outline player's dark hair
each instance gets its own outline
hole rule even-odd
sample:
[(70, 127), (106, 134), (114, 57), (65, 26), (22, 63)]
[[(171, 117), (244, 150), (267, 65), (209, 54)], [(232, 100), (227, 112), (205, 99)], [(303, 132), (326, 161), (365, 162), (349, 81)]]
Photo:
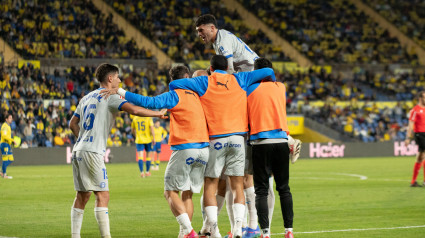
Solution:
[(95, 73), (95, 77), (96, 77), (98, 81), (102, 83), (106, 81), (107, 77), (112, 73), (117, 73), (119, 72), (119, 68), (111, 64), (106, 63), (102, 63), (104, 64), (99, 65), (96, 70)]
[(180, 65), (172, 67), (169, 71), (169, 73), (171, 81), (174, 80), (181, 79), (185, 77), (185, 74), (189, 75), (190, 73), (189, 69), (186, 66)]
[(259, 58), (257, 58), (254, 63), (254, 70), (265, 68), (272, 68), (272, 62), (269, 60), (265, 58), (261, 57)]
[(424, 97), (425, 91), (420, 91), (417, 95), (417, 99), (422, 98), (420, 97)]
[(209, 77), (211, 74), (211, 70), (209, 66), (206, 70), (206, 71)]
[(204, 14), (206, 15), (202, 15), (196, 20), (195, 25), (197, 27), (199, 27), (200, 25), (209, 24), (213, 24), (217, 29), (217, 23), (216, 19), (213, 15), (209, 14)]
[(228, 67), (228, 62), (225, 56), (221, 55), (215, 55), (211, 57), (210, 64), (213, 70), (222, 70), (226, 71)]

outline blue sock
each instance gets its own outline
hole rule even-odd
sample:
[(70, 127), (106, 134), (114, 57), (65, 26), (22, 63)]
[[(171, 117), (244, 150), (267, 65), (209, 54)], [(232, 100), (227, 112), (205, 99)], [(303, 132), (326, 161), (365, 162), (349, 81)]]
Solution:
[(139, 158), (138, 163), (140, 171), (141, 172), (143, 172), (143, 161), (144, 160), (140, 159)]
[(146, 163), (146, 171), (149, 172), (150, 170), (151, 161), (149, 160), (147, 160)]
[(9, 165), (13, 162), (11, 161), (3, 161), (2, 166), (2, 173), (5, 174), (6, 172), (6, 170), (8, 166)]

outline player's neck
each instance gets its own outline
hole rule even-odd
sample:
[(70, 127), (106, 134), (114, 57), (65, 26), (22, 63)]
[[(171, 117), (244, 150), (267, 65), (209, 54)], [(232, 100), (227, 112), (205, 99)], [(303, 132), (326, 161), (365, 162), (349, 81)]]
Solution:
[(102, 84), (101, 82), (100, 87), (102, 88), (109, 89), (113, 88), (111, 86), (111, 84), (106, 83), (108, 84)]

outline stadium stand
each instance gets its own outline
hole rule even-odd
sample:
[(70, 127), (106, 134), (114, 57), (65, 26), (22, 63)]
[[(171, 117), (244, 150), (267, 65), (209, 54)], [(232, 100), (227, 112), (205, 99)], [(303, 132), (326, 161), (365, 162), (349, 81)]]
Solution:
[(277, 1), (239, 0), (243, 5), (278, 33), (300, 51), (317, 64), (330, 63), (380, 63), (384, 64), (397, 63), (414, 65), (418, 65), (418, 58), (413, 49), (407, 49), (403, 48), (395, 37), (390, 36), (386, 30), (378, 26), (373, 20), (368, 17), (347, 0), (341, 1), (336, 0), (330, 1), (321, 0), (319, 1), (307, 0), (301, 1)]
[(425, 2), (417, 0), (402, 1), (390, 0), (372, 0), (363, 2), (367, 4), (393, 24), (401, 31), (412, 39), (417, 43), (423, 48), (425, 48), (425, 32), (421, 29), (425, 29)]
[(194, 18), (203, 14), (211, 13), (216, 16), (219, 28), (229, 30), (239, 37), (261, 56), (265, 56), (273, 60), (290, 61), (288, 57), (283, 54), (282, 50), (278, 47), (273, 47), (269, 38), (263, 32), (255, 30), (251, 30), (245, 26), (236, 12), (229, 12), (221, 2), (212, 2), (204, 0), (178, 1), (172, 1), (168, 0), (160, 1), (140, 1), (132, 0), (124, 2), (111, 0), (105, 1), (110, 5), (157, 45), (161, 49), (173, 59), (178, 62), (187, 62), (197, 59), (209, 59), (214, 54), (214, 50), (208, 46), (206, 47), (197, 36), (194, 24)]
[[(79, 101), (84, 95), (98, 87), (94, 79), (94, 67), (70, 68), (62, 72), (55, 70), (54, 74), (47, 74), (27, 63), (20, 68), (12, 66), (5, 66), (0, 63), (0, 90), (1, 106), (0, 121), (4, 121), (3, 116), (8, 112), (14, 116), (14, 121), (12, 129), (18, 137), (22, 138), (27, 146), (59, 146), (73, 144), (75, 139), (67, 125), (73, 114)], [(123, 71), (122, 83), (131, 91), (145, 95), (158, 95), (167, 89), (166, 76), (165, 72), (157, 70), (148, 70), (140, 72)], [(133, 140), (130, 131), (131, 120), (124, 112), (118, 120), (111, 136), (111, 145), (131, 144)]]
[(130, 58), (138, 59), (153, 58), (149, 49), (138, 49), (134, 40), (126, 41), (122, 30), (112, 23), (112, 15), (106, 16), (96, 9), (92, 2), (87, 0), (81, 1), (70, 0), (60, 1), (50, 1), (42, 0), (40, 1), (6, 1), (0, 5), (0, 9), (2, 16), (0, 19), (1, 30), (0, 36), (6, 41), (20, 54), (27, 59), (34, 59), (46, 57), (53, 58)]

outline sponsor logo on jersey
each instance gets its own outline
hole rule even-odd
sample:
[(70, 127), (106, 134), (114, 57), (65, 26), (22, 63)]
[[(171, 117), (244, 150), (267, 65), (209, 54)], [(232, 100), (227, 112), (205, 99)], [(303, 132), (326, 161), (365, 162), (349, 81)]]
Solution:
[(185, 91), (185, 94), (189, 94), (194, 96), (196, 99), (196, 97), (195, 93), (189, 91)]
[(217, 86), (223, 86), (228, 90), (229, 90), (228, 86), (227, 88), (228, 80), (225, 84), (217, 81), (216, 84), (217, 82)]

